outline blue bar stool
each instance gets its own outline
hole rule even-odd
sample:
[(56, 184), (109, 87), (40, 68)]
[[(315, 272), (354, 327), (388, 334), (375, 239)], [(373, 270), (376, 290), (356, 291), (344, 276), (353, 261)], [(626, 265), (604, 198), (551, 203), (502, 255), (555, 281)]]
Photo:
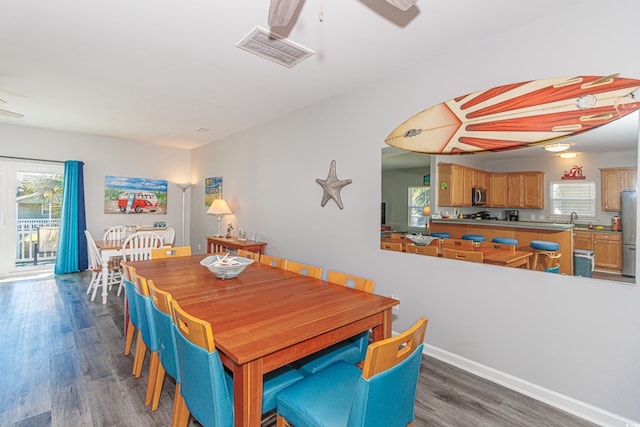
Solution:
[(470, 240), (474, 242), (475, 243), (483, 242), (486, 240), (485, 237), (485, 236), (473, 234), (464, 234), (461, 236), (462, 240)]
[(509, 245), (518, 246), (518, 242), (516, 239), (510, 238), (500, 237), (496, 237), (492, 239), (493, 244), (494, 243), (505, 244)]
[(431, 232), (430, 235), (431, 236), (437, 237), (441, 239), (448, 238), (450, 238), (450, 233), (442, 232)]
[(560, 248), (560, 244), (553, 242), (543, 241), (535, 240), (530, 242), (529, 244), (534, 250), (532, 265), (532, 269), (536, 271), (538, 264), (539, 256), (547, 256), (547, 263), (551, 257), (555, 257), (556, 253)]

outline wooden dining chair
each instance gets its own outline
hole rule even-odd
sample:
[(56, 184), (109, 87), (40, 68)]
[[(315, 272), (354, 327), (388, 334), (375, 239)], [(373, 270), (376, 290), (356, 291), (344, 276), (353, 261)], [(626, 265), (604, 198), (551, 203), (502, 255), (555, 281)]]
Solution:
[(457, 246), (464, 247), (473, 247), (473, 240), (468, 240), (453, 238), (444, 238), (443, 241), (443, 245)]
[(94, 301), (98, 289), (102, 284), (104, 275), (107, 274), (107, 283), (109, 291), (114, 284), (119, 284), (121, 280), (119, 266), (113, 262), (109, 263), (107, 271), (103, 271), (102, 260), (100, 253), (92, 236), (88, 230), (85, 230), (85, 236), (87, 241), (88, 257), (88, 269), (91, 271), (92, 275), (91, 279), (86, 291), (87, 294), (91, 293), (91, 301)]
[(401, 427), (413, 425), (414, 417), (414, 404), (427, 322), (427, 318), (421, 318), (410, 328), (397, 336), (369, 344), (362, 370), (354, 365), (343, 362), (337, 362), (322, 371), (310, 376), (280, 392), (277, 398), (277, 427), (283, 427), (292, 425), (296, 427), (327, 426), (370, 426)]
[(406, 246), (406, 251), (409, 253), (413, 253), (422, 255), (437, 256), (438, 256), (438, 247), (436, 246), (422, 246), (411, 244), (410, 244)]
[[(127, 237), (123, 243), (123, 255), (122, 259), (125, 261), (138, 261), (151, 259), (151, 250), (155, 248), (161, 248), (163, 245), (163, 238), (156, 233), (152, 232), (137, 232)], [(121, 281), (117, 294), (119, 296), (124, 283)]]
[(403, 244), (398, 242), (381, 242), (380, 245), (380, 249), (395, 251), (402, 252), (403, 250)]
[(322, 268), (315, 266), (301, 263), (289, 260), (285, 260), (283, 268), (284, 270), (292, 272), (317, 279), (320, 279), (322, 275)]
[(242, 249), (238, 249), (237, 252), (237, 256), (254, 260), (254, 261), (258, 262), (260, 258), (260, 254)]
[[(353, 364), (357, 364), (364, 360), (369, 340), (369, 331), (365, 331), (310, 355), (298, 361), (295, 365), (302, 374), (306, 377), (326, 368), (337, 361), (342, 361)], [(374, 287), (374, 281), (357, 276), (340, 272), (331, 269), (328, 273), (328, 281), (332, 283), (354, 288), (361, 291), (369, 293), (373, 293)]]
[(443, 256), (444, 258), (461, 260), (482, 263), (484, 258), (482, 252), (478, 251), (471, 251), (443, 248)]
[(175, 330), (173, 326), (173, 320), (171, 312), (171, 305), (172, 297), (170, 293), (161, 290), (155, 286), (152, 280), (148, 280), (147, 283), (152, 304), (152, 312), (151, 321), (155, 324), (155, 328), (158, 342), (158, 355), (160, 362), (154, 382), (153, 394), (151, 404), (151, 410), (155, 411), (158, 407), (166, 373), (176, 380), (176, 386), (174, 396), (174, 405), (172, 415), (172, 425), (176, 425), (180, 418), (180, 414), (184, 406), (184, 401), (180, 392), (180, 379), (178, 374), (178, 370), (176, 354)]
[(135, 268), (122, 261), (121, 264), (122, 275), (124, 281), (126, 304), (128, 311), (128, 318), (127, 322), (124, 355), (129, 356), (135, 333), (139, 331), (139, 318), (137, 312), (137, 305), (134, 298), (135, 286), (133, 282), (133, 276), (135, 273)]
[(490, 242), (486, 241), (484, 242), (480, 242), (478, 243), (478, 247), (483, 248), (487, 248), (503, 250), (511, 252), (511, 253), (515, 253), (516, 247), (516, 246), (510, 244), (502, 243)]
[(283, 268), (284, 263), (284, 259), (271, 256), (266, 256), (268, 255), (261, 254), (259, 258), (260, 265), (261, 264), (266, 265), (277, 268)]
[[(176, 342), (178, 373), (180, 380), (180, 390), (186, 406), (181, 409), (177, 425), (181, 427), (187, 426), (190, 414), (203, 426), (232, 426), (234, 418), (232, 399), (233, 393), (233, 380), (230, 373), (224, 369), (218, 352), (215, 347), (214, 335), (210, 323), (186, 313), (176, 301), (171, 301)], [(263, 385), (262, 410), (263, 414), (275, 408), (275, 400), (278, 393), (302, 379), (302, 375), (291, 366), (287, 365), (265, 375)]]
[(167, 258), (180, 257), (191, 256), (191, 246), (181, 246), (177, 247), (169, 247), (153, 248), (151, 251), (151, 259), (163, 259)]
[(159, 363), (158, 350), (159, 349), (155, 324), (151, 319), (152, 314), (151, 301), (146, 279), (135, 273), (133, 273), (134, 292), (133, 292), (139, 323), (139, 331), (136, 343), (136, 351), (134, 359), (133, 374), (135, 378), (139, 378), (141, 374), (147, 347), (151, 354), (149, 368), (145, 406), (151, 403)]

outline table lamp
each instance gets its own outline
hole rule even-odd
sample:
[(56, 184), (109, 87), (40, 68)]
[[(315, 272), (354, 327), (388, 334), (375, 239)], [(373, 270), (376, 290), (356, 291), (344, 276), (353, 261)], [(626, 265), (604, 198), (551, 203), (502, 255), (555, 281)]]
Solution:
[(426, 217), (426, 235), (429, 235), (430, 233), (429, 225), (430, 215), (430, 207), (431, 206), (427, 205), (423, 207), (422, 215)]
[(222, 215), (226, 214), (230, 214), (232, 213), (227, 204), (223, 199), (215, 199), (208, 209), (207, 214), (213, 214), (217, 215), (218, 227), (218, 232), (213, 237), (221, 237), (225, 235), (221, 231), (221, 225)]

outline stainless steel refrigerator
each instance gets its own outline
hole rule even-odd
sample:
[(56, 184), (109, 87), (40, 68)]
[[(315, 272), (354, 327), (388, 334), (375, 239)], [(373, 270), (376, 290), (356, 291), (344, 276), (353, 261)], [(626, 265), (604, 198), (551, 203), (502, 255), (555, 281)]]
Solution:
[(637, 190), (622, 190), (621, 201), (622, 251), (622, 275), (629, 276), (635, 277), (636, 261), (636, 218)]

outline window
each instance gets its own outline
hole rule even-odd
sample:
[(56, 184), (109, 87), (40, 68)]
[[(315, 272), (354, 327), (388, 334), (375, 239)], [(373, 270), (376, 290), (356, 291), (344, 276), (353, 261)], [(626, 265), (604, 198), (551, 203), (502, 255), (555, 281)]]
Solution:
[(554, 217), (569, 217), (573, 211), (582, 219), (596, 219), (596, 185), (595, 181), (573, 181), (571, 182), (554, 182), (550, 183), (550, 215)]
[(430, 196), (430, 186), (423, 186), (419, 187), (408, 187), (408, 225), (411, 227), (424, 227), (426, 223), (426, 217), (422, 216), (423, 207), (429, 204)]
[(43, 204), (42, 206), (41, 204), (41, 215), (44, 216), (49, 216), (50, 212), (51, 212), (50, 205), (46, 204), (48, 205)]

